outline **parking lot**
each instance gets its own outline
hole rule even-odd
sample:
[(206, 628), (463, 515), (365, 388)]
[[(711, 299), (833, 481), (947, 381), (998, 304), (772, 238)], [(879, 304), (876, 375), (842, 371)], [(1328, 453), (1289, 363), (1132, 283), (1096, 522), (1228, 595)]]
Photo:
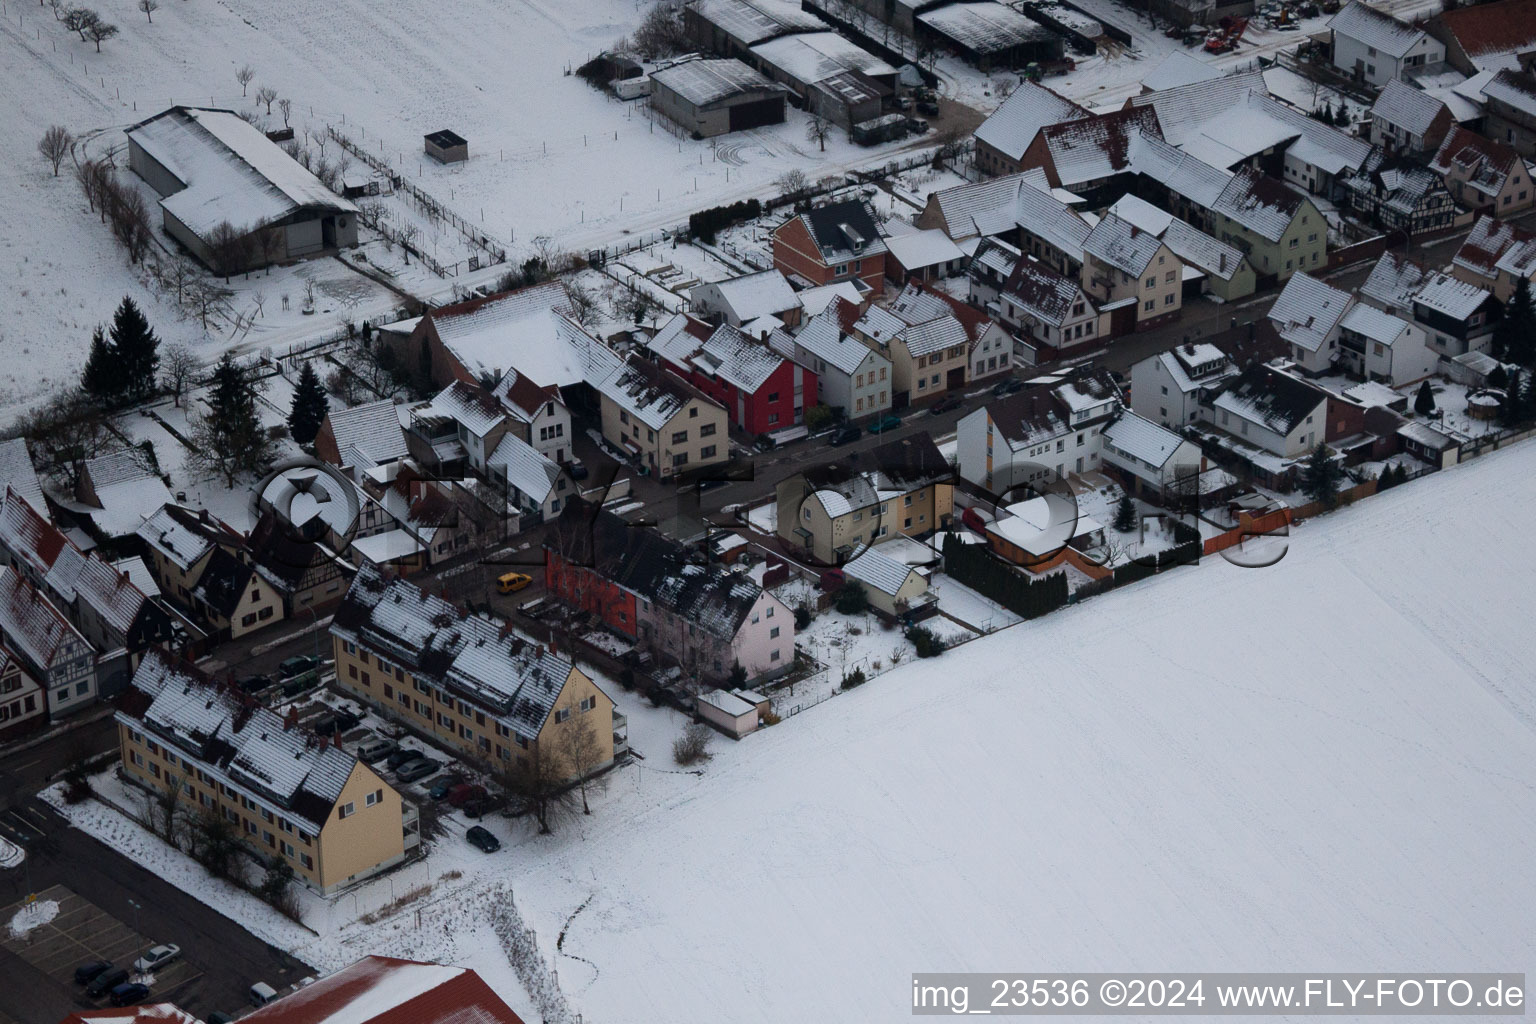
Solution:
[[(62, 885), (55, 885), (37, 894), (38, 901), (56, 901), (59, 906), (58, 914), (51, 922), (36, 927), (21, 937), (12, 937), (8, 930), (0, 934), (0, 945), (38, 969), (60, 985), (74, 987), (74, 969), (88, 961), (104, 958), (119, 967), (126, 967), (155, 943)], [(174, 993), (198, 978), (201, 973), (185, 960), (180, 958), (156, 971), (150, 984), (152, 1001), (174, 999)], [(22, 905), (20, 901), (0, 910), (0, 919), (9, 921)], [(77, 996), (82, 1005), (88, 1004), (82, 989)], [(98, 1005), (107, 1003), (104, 997), (95, 1001)]]

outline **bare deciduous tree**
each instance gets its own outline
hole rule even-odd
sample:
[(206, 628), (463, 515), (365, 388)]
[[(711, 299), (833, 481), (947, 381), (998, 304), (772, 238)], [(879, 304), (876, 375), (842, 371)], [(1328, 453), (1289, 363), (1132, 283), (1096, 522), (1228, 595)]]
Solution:
[(413, 243), (419, 232), (419, 227), (414, 224), (406, 224), (397, 233), (397, 238), (402, 247), (402, 253), (405, 265), (409, 266), (409, 257)]
[(119, 34), (119, 30), (117, 26), (105, 22), (98, 19), (87, 28), (86, 34), (96, 45), (96, 51), (101, 53), (101, 44), (104, 40), (112, 38)]
[(591, 814), (588, 798), (588, 788), (600, 785), (600, 780), (594, 778), (594, 772), (604, 763), (606, 750), (598, 732), (592, 721), (593, 716), (567, 704), (565, 710), (568, 716), (566, 721), (555, 726), (556, 732), (554, 739), (555, 752), (563, 762), (567, 774), (572, 779), (581, 796), (583, 814)]
[(292, 100), (285, 98), (278, 100), (278, 108), (283, 118), (285, 127), (288, 127), (292, 108)]
[(707, 748), (713, 736), (713, 731), (709, 726), (699, 722), (690, 722), (684, 729), (683, 734), (674, 741), (673, 747), (674, 759), (677, 764), (687, 766), (703, 761), (708, 760), (712, 757)]
[(146, 14), (148, 21), (152, 24), (152, 16), (154, 11), (159, 9), (160, 5), (158, 0), (138, 0), (137, 8), (142, 12)]
[(258, 89), (255, 100), (259, 104), (265, 105), (267, 114), (270, 116), (272, 112), (272, 104), (277, 98), (277, 94), (276, 90), (269, 86), (263, 86)]
[(271, 227), (257, 231), (256, 236), (257, 245), (260, 251), (262, 261), (266, 264), (266, 274), (270, 275), (271, 267), (285, 251), (285, 242), (282, 229), (277, 227)]
[(831, 122), (819, 114), (812, 114), (807, 124), (806, 131), (807, 140), (819, 143), (820, 151), (825, 151), (826, 140), (831, 137), (833, 126)]
[(575, 810), (575, 792), (564, 772), (562, 759), (553, 752), (545, 749), (545, 744), (535, 742), (527, 754), (511, 762), (502, 762), (495, 767), (494, 778), (524, 811), (534, 816), (541, 834), (551, 833), (559, 819)]
[(796, 168), (788, 171), (781, 175), (775, 180), (775, 184), (783, 195), (795, 195), (808, 189), (810, 182), (808, 177), (802, 169)]
[(66, 10), (63, 0), (48, 0), (48, 6), (51, 10), (56, 20), (61, 20)]
[(214, 270), (228, 282), (231, 276), (247, 267), (251, 258), (250, 235), (241, 232), (228, 222), (224, 221), (215, 226), (208, 238), (211, 262)]
[(67, 29), (78, 33), (82, 42), (87, 40), (87, 32), (90, 27), (100, 21), (100, 17), (95, 11), (81, 7), (68, 9), (61, 20)]
[(255, 71), (249, 64), (241, 66), (235, 74), (236, 81), (242, 86), (242, 96), (246, 96), (249, 83), (255, 78)]
[(172, 394), (175, 406), (180, 407), (182, 396), (187, 392), (200, 368), (200, 364), (190, 347), (179, 341), (162, 347), (160, 351), (160, 369), (162, 386)]
[(224, 312), (227, 301), (231, 293), (210, 280), (199, 278), (192, 283), (188, 290), (188, 295), (205, 332), (209, 331), (213, 318)]
[(68, 155), (74, 141), (73, 135), (61, 125), (52, 125), (45, 132), (38, 144), (38, 151), (51, 163), (54, 176), (58, 176), (60, 166), (64, 157)]
[(566, 289), (573, 319), (582, 326), (589, 326), (596, 320), (598, 313), (598, 303), (596, 297), (581, 283), (573, 280)]

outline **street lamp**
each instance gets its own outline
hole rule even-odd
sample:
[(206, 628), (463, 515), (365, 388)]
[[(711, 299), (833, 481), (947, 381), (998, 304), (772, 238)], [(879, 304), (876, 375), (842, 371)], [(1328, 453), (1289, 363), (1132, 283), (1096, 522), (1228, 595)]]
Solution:
[(134, 933), (139, 934), (139, 911), (142, 909), (141, 904), (130, 898), (126, 901), (134, 912)]

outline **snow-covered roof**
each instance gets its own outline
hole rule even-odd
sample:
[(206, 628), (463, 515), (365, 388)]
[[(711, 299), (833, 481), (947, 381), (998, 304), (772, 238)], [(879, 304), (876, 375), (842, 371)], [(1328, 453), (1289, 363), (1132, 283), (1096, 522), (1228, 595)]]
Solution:
[(1400, 59), (1425, 36), (1425, 32), (1357, 0), (1353, 0), (1331, 18), (1326, 25), (1336, 34), (1344, 35), (1395, 59)]
[(856, 307), (864, 300), (858, 288), (850, 281), (844, 280), (830, 284), (809, 288), (797, 293), (797, 299), (806, 317), (813, 317), (821, 313), (840, 298)]
[(1075, 506), (1059, 495), (1048, 494), (1034, 497), (1006, 506), (986, 529), (1034, 556), (1049, 554), (1065, 547), (1073, 540), (1101, 530), (1103, 526), (1091, 517), (1080, 513)]
[(544, 504), (554, 487), (561, 471), (559, 466), (516, 435), (508, 432), (487, 460), (487, 466), (499, 470), (505, 477), (507, 484), (540, 505)]
[(783, 357), (762, 342), (727, 324), (722, 324), (689, 360), (695, 368), (729, 384), (737, 390), (754, 395), (783, 364)]
[(792, 80), (808, 86), (846, 71), (857, 71), (872, 77), (893, 76), (897, 71), (890, 64), (834, 32), (820, 31), (786, 35), (751, 47), (752, 53), (762, 62), (776, 69)]
[(1044, 128), (1042, 136), (1061, 186), (1069, 189), (1110, 177), (1130, 167), (1132, 140), (1141, 136), (1162, 137), (1156, 113), (1151, 109), (1132, 107)]
[(843, 572), (887, 595), (895, 596), (914, 571), (911, 566), (888, 556), (875, 547), (871, 547), (842, 566)]
[(1187, 442), (1183, 437), (1127, 409), (1119, 418), (1104, 427), (1103, 434), (1106, 441), (1117, 449), (1151, 466), (1161, 468)]
[(402, 527), (383, 532), (355, 538), (351, 541), (351, 548), (367, 563), (382, 566), (401, 559), (409, 558), (427, 550), (427, 545), (412, 531)]
[(1041, 85), (1027, 81), (1019, 84), (995, 111), (983, 121), (974, 134), (977, 141), (985, 144), (1013, 159), (1019, 159), (1041, 129), (1049, 125), (1089, 116), (1086, 109)]
[(0, 443), (0, 481), (29, 503), (41, 515), (48, 518), (49, 512), (27, 445), (26, 438), (18, 437)]
[(994, 0), (962, 0), (927, 10), (917, 15), (916, 21), (967, 50), (982, 55), (1001, 52), (1026, 43), (1058, 38), (1053, 30)]
[(153, 598), (161, 595), (155, 576), (141, 556), (132, 556), (116, 560), (111, 563), (114, 569), (127, 575), (128, 579), (147, 597)]
[(1245, 167), (1236, 173), (1211, 208), (1270, 241), (1278, 241), (1304, 206), (1310, 204), (1304, 195), (1289, 188), (1282, 182), (1249, 167)]
[(88, 1011), (78, 1011), (65, 1018), (62, 1024), (203, 1024), (198, 1018), (171, 1003), (156, 1003), (118, 1008), (106, 1006)]
[[(326, 416), (339, 451), (343, 453), (349, 448), (365, 454), (375, 464), (390, 462), (407, 457), (409, 453), (403, 428), (393, 400), (383, 399), (350, 408), (332, 408)], [(351, 463), (344, 458), (343, 465)]]
[(205, 511), (201, 512), (173, 504), (167, 504), (147, 518), (135, 532), (146, 545), (183, 571), (190, 568), (210, 551), (216, 542), (239, 544), (242, 539)]
[(72, 545), (66, 545), (43, 581), (45, 586), (67, 604), (79, 604), (91, 608), (102, 621), (119, 634), (128, 635), (147, 598), (127, 574), (92, 554), (84, 554)]
[(1457, 443), (1454, 439), (1422, 421), (1410, 420), (1400, 425), (1396, 432), (1401, 437), (1434, 451), (1440, 451), (1455, 447)]
[(1388, 407), (1406, 402), (1406, 396), (1379, 381), (1372, 380), (1358, 383), (1345, 388), (1340, 394), (1364, 407)]
[(740, 321), (747, 322), (769, 314), (778, 314), (794, 308), (800, 303), (793, 288), (779, 269), (772, 269), (705, 285), (694, 286), (693, 292), (695, 305), (701, 290), (712, 287), (717, 289), (724, 304)]
[(1326, 392), (1289, 374), (1280, 372), (1262, 364), (1252, 364), (1228, 382), (1213, 401), (1214, 407), (1262, 425), (1282, 435), (1288, 435), (1328, 399)]
[(595, 389), (653, 430), (659, 430), (695, 397), (709, 401), (675, 374), (647, 362), (633, 358), (627, 361), (610, 352), (601, 358), (590, 382)]
[(1211, 209), (1235, 176), (1230, 172), (1211, 165), (1161, 139), (1141, 134), (1132, 141), (1132, 163), (1137, 172), (1157, 182), (1202, 208)]
[(883, 307), (871, 304), (853, 326), (854, 330), (882, 344), (888, 344), (891, 339), (902, 332), (908, 324)]
[(887, 236), (885, 242), (888, 251), (904, 269), (909, 271), (963, 260), (965, 255), (954, 243), (943, 230), (935, 228), (922, 230), (903, 235)]
[(136, 532), (145, 519), (173, 500), (173, 495), (160, 477), (147, 473), (142, 477), (125, 479), (107, 486), (97, 485), (94, 490), (101, 509), (90, 514), (91, 520), (97, 530), (109, 537), (122, 537)]
[(825, 29), (825, 24), (789, 0), (696, 0), (690, 6), (704, 19), (716, 26), (740, 44), (748, 46), (794, 32), (821, 31)]
[(837, 309), (830, 308), (808, 320), (792, 340), (807, 352), (846, 374), (852, 374), (873, 354), (880, 359), (884, 359), (865, 345), (842, 331)]
[(1433, 122), (1445, 107), (1443, 101), (1395, 77), (1383, 89), (1371, 109), (1371, 116), (1403, 129), (1414, 135), (1423, 137), (1431, 128)]
[(42, 592), (8, 566), (0, 566), (0, 636), (9, 647), (45, 674), (59, 662), (90, 653), (91, 649), (81, 634)]
[(678, 63), (650, 75), (653, 82), (674, 93), (694, 107), (705, 108), (747, 94), (784, 91), (784, 87), (772, 82), (754, 69), (736, 59), (696, 59)]
[(1381, 255), (1368, 277), (1359, 290), (1361, 296), (1371, 300), (1390, 310), (1411, 310), (1412, 297), (1430, 273), (1429, 269), (1402, 254), (1389, 250)]
[(1111, 213), (1100, 219), (1090, 232), (1084, 243), (1084, 253), (1095, 257), (1104, 263), (1133, 277), (1140, 277), (1164, 247), (1157, 234), (1142, 230), (1129, 221)]
[(1428, 277), (1413, 296), (1414, 303), (1457, 320), (1464, 320), (1476, 312), (1492, 297), (1489, 291), (1440, 271)]
[(1150, 107), (1156, 112), (1161, 138), (1175, 146), (1181, 146), (1205, 124), (1229, 110), (1245, 102), (1251, 92), (1269, 95), (1262, 71), (1253, 70), (1165, 89), (1132, 97), (1128, 104), (1137, 107)]
[(1201, 387), (1210, 387), (1237, 373), (1238, 369), (1229, 357), (1217, 346), (1207, 343), (1186, 343), (1155, 356), (1181, 393), (1188, 394)]
[(1508, 221), (1502, 221), (1490, 215), (1480, 215), (1455, 257), (1453, 263), (1478, 276), (1493, 279), (1502, 271), (1516, 278), (1529, 277), (1536, 272), (1536, 234)]
[(344, 969), (306, 985), (243, 1018), (258, 1024), (523, 1024), (521, 1020), (472, 969), (378, 956), (369, 956)]
[(592, 350), (605, 347), (569, 317), (569, 300), (561, 282), (549, 282), (506, 294), (468, 301), (436, 309), (427, 315), (447, 351), (474, 375), (498, 380), (506, 369), (515, 368), (541, 386), (567, 386), (583, 380), (589, 369)]
[(204, 238), (224, 221), (244, 233), (306, 209), (321, 208), (343, 213), (356, 213), (355, 205), (337, 195), (262, 133), (230, 110), (174, 107), (127, 130), (128, 138), (187, 187), (161, 199), (161, 206), (196, 235)]
[(1536, 49), (1536, 0), (1503, 0), (1496, 2), (1447, 10), (1438, 15), (1438, 21), (1455, 39), (1472, 64), (1480, 70), (1493, 70), (1518, 67), (1518, 55)]
[(1409, 325), (1406, 321), (1366, 303), (1354, 303), (1339, 322), (1341, 328), (1382, 344), (1391, 345), (1408, 329)]
[(730, 717), (737, 718), (756, 713), (756, 705), (731, 692), (720, 689), (712, 689), (698, 695), (697, 701), (715, 708)]
[(1034, 260), (1020, 259), (1016, 263), (1001, 291), (1002, 296), (1026, 314), (1046, 324), (1059, 327), (1070, 317), (1073, 304), (1082, 293), (1078, 280), (1067, 277)]
[(1490, 201), (1500, 196), (1509, 174), (1526, 166), (1512, 147), (1477, 134), (1458, 126), (1449, 132), (1429, 165), (1430, 169), (1443, 176), (1454, 176), (1482, 194)]
[(970, 338), (964, 326), (953, 314), (947, 314), (939, 318), (906, 327), (903, 333), (903, 339), (911, 356), (924, 356), (941, 352), (947, 348), (968, 345)]
[(1287, 342), (1313, 352), (1320, 350), (1343, 317), (1351, 302), (1351, 295), (1301, 271), (1291, 277), (1267, 315)]
[(1144, 90), (1157, 91), (1212, 81), (1223, 76), (1223, 72), (1218, 68), (1184, 51), (1173, 51), (1140, 81)]
[(15, 560), (26, 565), (34, 578), (41, 578), (52, 566), (68, 543), (63, 534), (58, 530), (29, 502), (8, 485), (4, 495), (0, 497), (0, 546)]
[(430, 417), (441, 417), (453, 420), (477, 437), (484, 437), (493, 429), (504, 421), (506, 414), (502, 404), (484, 389), (476, 385), (456, 380), (440, 392), (429, 402), (414, 409), (415, 414)]

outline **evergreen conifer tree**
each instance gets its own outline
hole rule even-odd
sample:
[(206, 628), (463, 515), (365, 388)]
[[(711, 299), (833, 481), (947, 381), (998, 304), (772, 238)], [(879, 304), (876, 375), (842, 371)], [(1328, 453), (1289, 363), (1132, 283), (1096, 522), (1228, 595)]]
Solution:
[(118, 355), (115, 348), (108, 339), (104, 327), (98, 326), (93, 333), (87, 361), (82, 374), (81, 387), (88, 395), (104, 403), (114, 404), (122, 397), (123, 382)]
[(154, 391), (159, 363), (158, 349), (159, 339), (143, 314), (130, 297), (125, 296), (115, 312), (110, 334), (121, 379), (121, 389), (124, 397), (133, 399), (146, 397)]
[(327, 393), (311, 363), (306, 361), (300, 372), (287, 422), (293, 439), (301, 445), (307, 446), (312, 444), (324, 420), (328, 410)]
[(1302, 485), (1304, 493), (1312, 500), (1321, 503), (1325, 508), (1332, 509), (1337, 502), (1337, 490), (1341, 472), (1336, 462), (1323, 444), (1319, 444), (1314, 450), (1303, 472)]
[(1128, 493), (1123, 493), (1117, 507), (1116, 516), (1113, 523), (1113, 527), (1117, 532), (1128, 533), (1136, 528), (1136, 519), (1134, 506)]
[(1414, 402), (1414, 412), (1421, 416), (1428, 416), (1434, 413), (1436, 406), (1432, 389), (1427, 378), (1422, 384), (1416, 395)]
[(263, 471), (274, 457), (275, 447), (258, 414), (256, 400), (256, 387), (246, 372), (227, 351), (214, 369), (208, 399), (209, 410), (194, 432), (194, 459), (224, 477), (226, 487), (232, 488), (237, 477), (242, 473)]

